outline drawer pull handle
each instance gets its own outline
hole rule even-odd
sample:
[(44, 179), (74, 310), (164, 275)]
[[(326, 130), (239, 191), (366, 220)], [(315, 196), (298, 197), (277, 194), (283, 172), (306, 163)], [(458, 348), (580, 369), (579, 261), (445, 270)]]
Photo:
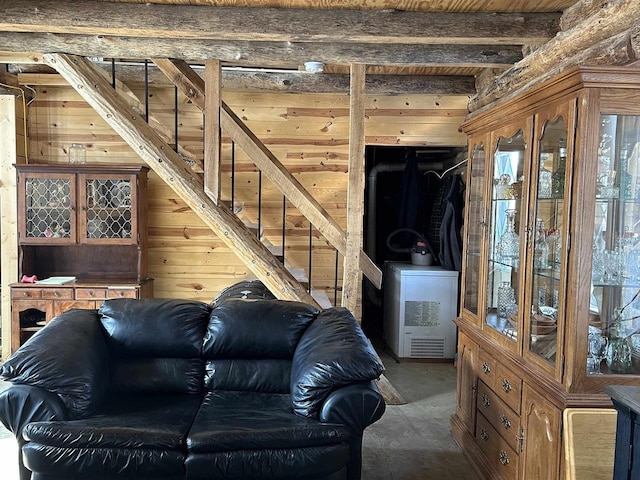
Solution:
[(491, 370), (491, 369), (488, 363), (485, 360), (482, 365), (482, 369), (484, 374), (489, 374)]
[(58, 292), (54, 292), (54, 297), (59, 297), (60, 295), (60, 293)]
[(502, 381), (502, 386), (505, 392), (508, 393), (512, 390), (512, 387), (508, 379), (504, 378)]
[(490, 402), (488, 397), (487, 395), (483, 393), (481, 397), (481, 400), (484, 407), (487, 408), (490, 406)]
[(499, 454), (499, 458), (500, 462), (503, 466), (509, 465), (510, 461), (508, 454), (503, 450), (501, 450)]
[(501, 418), (501, 422), (503, 426), (505, 429), (509, 429), (511, 427), (511, 423), (509, 419), (506, 415), (503, 414)]
[(120, 297), (124, 297), (125, 293), (124, 295), (124, 292), (120, 292)]
[(481, 436), (482, 440), (487, 441), (488, 439), (488, 434), (485, 428), (483, 427), (482, 426), (480, 433), (480, 438)]

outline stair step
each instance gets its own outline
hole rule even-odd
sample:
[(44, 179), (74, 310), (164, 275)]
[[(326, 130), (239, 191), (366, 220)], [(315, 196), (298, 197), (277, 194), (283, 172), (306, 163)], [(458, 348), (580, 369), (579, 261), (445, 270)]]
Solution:
[(312, 289), (310, 294), (323, 309), (334, 307), (332, 303), (326, 294), (324, 290)]

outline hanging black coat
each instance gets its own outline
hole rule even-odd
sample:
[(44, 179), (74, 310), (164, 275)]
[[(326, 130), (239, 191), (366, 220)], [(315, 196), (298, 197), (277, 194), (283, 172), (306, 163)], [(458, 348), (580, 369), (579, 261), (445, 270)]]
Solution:
[(460, 175), (453, 175), (445, 180), (444, 191), (444, 212), (440, 229), (440, 244), (439, 261), (443, 269), (462, 271), (462, 234), (464, 198), (465, 185)]

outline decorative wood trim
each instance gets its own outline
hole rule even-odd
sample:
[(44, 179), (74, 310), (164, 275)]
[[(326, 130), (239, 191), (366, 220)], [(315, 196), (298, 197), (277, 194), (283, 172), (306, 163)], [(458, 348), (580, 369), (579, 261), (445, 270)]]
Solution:
[(180, 158), (140, 116), (128, 106), (111, 87), (91, 63), (83, 58), (60, 54), (47, 54), (43, 57), (47, 63), (58, 71), (95, 110), (140, 156), (220, 238), (245, 264), (278, 298), (299, 301), (317, 305), (315, 301), (260, 241), (247, 230), (240, 220), (227, 209), (216, 205), (204, 192), (203, 185), (195, 175), (183, 165)]
[(346, 248), (344, 255), (342, 306), (348, 308), (352, 313), (356, 311), (362, 275), (359, 267), (363, 236), (364, 191), (365, 163), (364, 157), (365, 147), (365, 131), (364, 124), (365, 102), (365, 87), (366, 65), (362, 64), (351, 64), (350, 110), (349, 149), (349, 164), (347, 202), (347, 225)]

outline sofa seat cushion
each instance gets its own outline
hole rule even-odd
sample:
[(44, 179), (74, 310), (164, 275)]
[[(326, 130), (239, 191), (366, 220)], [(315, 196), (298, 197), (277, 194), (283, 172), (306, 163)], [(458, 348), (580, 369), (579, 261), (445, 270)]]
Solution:
[(25, 464), (34, 472), (53, 474), (62, 473), (84, 475), (153, 476), (166, 477), (184, 474), (185, 439), (202, 400), (200, 395), (176, 394), (159, 396), (155, 395), (129, 396), (111, 402), (95, 416), (87, 419), (68, 421), (34, 422), (25, 426), (23, 434), (28, 443), (23, 449)]
[(320, 422), (318, 420), (297, 415), (293, 411), (289, 394), (274, 394), (250, 392), (224, 391), (215, 391), (207, 393), (187, 438), (187, 446), (190, 452), (226, 452), (238, 450), (249, 450), (282, 449), (326, 446), (340, 444), (348, 441), (350, 434), (347, 426)]
[(186, 463), (187, 480), (194, 480), (343, 480), (347, 478), (347, 464), (349, 460), (349, 445), (341, 444), (299, 448), (252, 450), (240, 450), (224, 452), (198, 453), (189, 454)]

